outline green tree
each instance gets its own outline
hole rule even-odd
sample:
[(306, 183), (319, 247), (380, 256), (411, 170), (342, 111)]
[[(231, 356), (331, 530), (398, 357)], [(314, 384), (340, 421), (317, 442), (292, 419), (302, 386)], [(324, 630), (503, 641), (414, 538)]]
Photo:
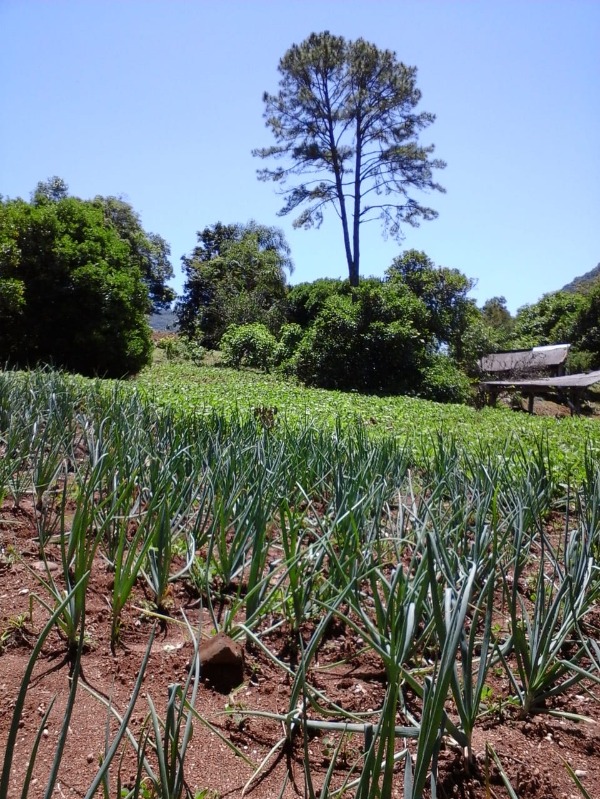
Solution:
[[(123, 240), (128, 243), (131, 262), (139, 268), (147, 285), (151, 304), (148, 310), (158, 311), (168, 309), (175, 297), (175, 292), (167, 285), (167, 281), (173, 278), (174, 274), (170, 259), (170, 248), (167, 242), (158, 234), (146, 232), (143, 228), (140, 217), (130, 204), (119, 197), (110, 196), (106, 197), (96, 196), (93, 203), (103, 209), (107, 223), (112, 225)], [(45, 181), (40, 181), (32, 193), (32, 203), (37, 206), (66, 199), (69, 195), (69, 188), (65, 181), (56, 175)]]
[(316, 318), (328, 298), (334, 295), (351, 295), (351, 288), (349, 282), (330, 278), (323, 278), (310, 282), (303, 282), (290, 287), (287, 298), (287, 311), (290, 322), (299, 325), (303, 328), (307, 328)]
[[(362, 39), (348, 41), (327, 32), (310, 35), (303, 43), (290, 47), (279, 63), (280, 80), (278, 94), (264, 94), (265, 120), (276, 141), (274, 146), (254, 150), (253, 154), (262, 158), (285, 159), (287, 165), (259, 170), (259, 179), (273, 180), (282, 186), (286, 202), (279, 214), (286, 215), (303, 207), (293, 226), (308, 228), (321, 225), (325, 207), (333, 205), (341, 221), (350, 285), (358, 286), (360, 269), (360, 231), (362, 223), (379, 217), (386, 232), (396, 239), (402, 238), (402, 224), (416, 225), (438, 216), (434, 210), (418, 202), (412, 195), (413, 190), (444, 190), (433, 178), (433, 171), (446, 166), (442, 160), (430, 158), (435, 147), (419, 145), (418, 135), (436, 119), (431, 113), (415, 111), (422, 96), (416, 85), (416, 69), (399, 62), (394, 52), (380, 49)], [(304, 176), (305, 180), (287, 188), (287, 181), (297, 175)]]
[(497, 296), (487, 300), (483, 305), (481, 309), (482, 318), (485, 323), (497, 333), (499, 341), (506, 343), (512, 334), (514, 327), (514, 319), (507, 308), (505, 296)]
[(222, 335), (229, 326), (262, 323), (273, 333), (277, 332), (285, 320), (286, 296), (286, 273), (292, 270), (290, 250), (280, 229), (260, 225), (253, 221), (246, 224), (225, 225), (218, 223), (198, 232), (198, 243), (192, 253), (182, 259), (186, 278), (183, 293), (176, 306), (180, 330), (190, 338), (199, 337), (204, 345), (213, 348), (218, 347)]
[(517, 310), (514, 327), (514, 344), (518, 347), (528, 348), (534, 346), (549, 345), (563, 343), (574, 343), (577, 339), (577, 331), (578, 321), (588, 308), (589, 300), (582, 294), (561, 291), (544, 295), (536, 304), (526, 305)]
[(55, 198), (36, 193), (31, 204), (19, 199), (2, 201), (0, 208), (0, 361), (24, 366), (48, 363), (86, 374), (97, 374), (117, 377), (137, 371), (148, 362), (151, 350), (150, 331), (147, 324), (148, 292), (139, 268), (131, 259), (128, 245), (107, 222), (101, 209), (90, 202), (67, 196)]
[(105, 197), (97, 196), (93, 202), (103, 210), (106, 219), (116, 230), (121, 238), (128, 243), (131, 262), (138, 267), (146, 283), (153, 310), (158, 311), (169, 308), (175, 297), (175, 292), (166, 282), (174, 277), (173, 268), (170, 261), (170, 247), (163, 237), (155, 233), (147, 232), (143, 229), (140, 217), (130, 204), (118, 197), (111, 196)]
[(392, 393), (416, 391), (419, 384), (421, 371), (427, 363), (433, 347), (433, 340), (423, 333), (427, 312), (424, 305), (410, 290), (399, 284), (384, 283), (376, 278), (362, 280), (360, 286), (345, 294), (333, 294), (326, 298), (314, 321), (308, 329), (299, 346), (296, 360), (298, 376), (308, 384), (334, 389)]
[(432, 260), (423, 252), (412, 249), (395, 258), (385, 274), (388, 281), (406, 286), (422, 302), (427, 310), (426, 328), (435, 339), (438, 347), (446, 345), (449, 349), (451, 355), (460, 363), (463, 359), (463, 337), (473, 318), (474, 301), (467, 296), (475, 283), (457, 269), (436, 266)]
[(35, 189), (32, 193), (32, 201), (36, 204), (41, 204), (44, 202), (51, 202), (65, 199), (69, 194), (68, 186), (64, 180), (56, 175), (44, 181), (38, 181)]

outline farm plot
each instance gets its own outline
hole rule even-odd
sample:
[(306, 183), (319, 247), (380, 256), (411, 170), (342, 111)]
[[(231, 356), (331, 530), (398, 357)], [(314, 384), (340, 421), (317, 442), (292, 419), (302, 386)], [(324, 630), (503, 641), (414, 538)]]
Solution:
[(192, 412), (152, 403), (126, 385), (84, 381), (38, 372), (0, 375), (0, 564), (2, 576), (2, 619), (0, 623), (0, 736), (5, 752), (0, 779), (0, 799), (11, 796), (262, 797), (523, 797), (591, 796), (600, 776), (599, 690), (600, 472), (591, 442), (579, 441), (578, 480), (569, 483), (545, 433), (522, 442), (497, 436), (493, 447), (463, 443), (454, 435), (430, 434), (426, 448), (401, 435), (370, 437), (363, 423), (318, 426), (308, 419), (293, 424), (278, 420), (264, 403), (253, 413)]

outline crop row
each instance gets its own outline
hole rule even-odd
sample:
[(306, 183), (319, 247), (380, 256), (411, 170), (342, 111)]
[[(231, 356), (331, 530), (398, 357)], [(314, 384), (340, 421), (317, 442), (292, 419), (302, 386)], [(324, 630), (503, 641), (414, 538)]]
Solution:
[(516, 448), (534, 449), (539, 438), (544, 438), (552, 455), (552, 470), (560, 482), (581, 481), (585, 474), (584, 457), (586, 449), (600, 454), (600, 427), (595, 420), (582, 416), (554, 418), (485, 407), (479, 410), (468, 406), (436, 403), (407, 396), (373, 396), (307, 388), (295, 385), (276, 376), (214, 367), (198, 367), (188, 363), (161, 362), (141, 373), (135, 384), (156, 404), (175, 409), (184, 414), (213, 414), (215, 407), (226, 417), (251, 414), (256, 408), (277, 409), (277, 418), (290, 427), (314, 426), (331, 430), (340, 424), (345, 427), (363, 426), (371, 438), (380, 440), (392, 437), (411, 450), (412, 463), (419, 462), (422, 454), (430, 457), (438, 434), (455, 439), (463, 449), (477, 456), (478, 452), (493, 452), (499, 457), (512, 457)]
[[(32, 497), (40, 559), (47, 564), (47, 552), (59, 553), (60, 571), (47, 567), (39, 577), (39, 599), (48, 619), (29, 662), (31, 671), (52, 629), (62, 636), (71, 665), (71, 709), (84, 649), (87, 588), (98, 564), (111, 570), (111, 647), (119, 648), (122, 615), (137, 581), (145, 581), (157, 615), (168, 616), (168, 587), (177, 580), (194, 584), (215, 628), (264, 653), (291, 682), (287, 710), (280, 715), (286, 734), (274, 747), (299, 739), (307, 749), (310, 735), (325, 728), (337, 741), (328, 771), (317, 786), (307, 754), (305, 775), (307, 796), (389, 797), (402, 765), (406, 799), (421, 799), (428, 783), (434, 796), (438, 756), (442, 742), (450, 736), (462, 749), (466, 769), (474, 767), (473, 734), (482, 717), (494, 712), (498, 697), (491, 697), (489, 672), (501, 670), (509, 684), (506, 701), (523, 716), (538, 712), (577, 714), (556, 702), (580, 683), (589, 686), (600, 682), (600, 659), (593, 614), (600, 592), (600, 473), (591, 443), (580, 442), (579, 482), (568, 485), (547, 434), (463, 443), (454, 434), (430, 433), (428, 437), (370, 436), (361, 422), (318, 426), (309, 420), (281, 421), (267, 404), (252, 414), (186, 411), (152, 401), (126, 384), (83, 381), (49, 372), (0, 373), (0, 500), (17, 505)], [(128, 725), (141, 685), (141, 678), (87, 795), (110, 794), (110, 767), (127, 737), (138, 755), (137, 783), (125, 795), (138, 797), (150, 780), (158, 797), (181, 797), (188, 789), (183, 776), (200, 673), (196, 632), (188, 628), (196, 650), (186, 684), (172, 687), (166, 717), (161, 720), (152, 704), (147, 727), (135, 738)], [(313, 679), (319, 650), (334, 620), (342, 621), (382, 663), (386, 679), (385, 697), (377, 711), (350, 712), (339, 706)], [(0, 781), (0, 799), (7, 798), (15, 739), (31, 672), (26, 673), (16, 705)], [(339, 780), (340, 748), (349, 729), (364, 735), (364, 749)], [(52, 795), (69, 721), (68, 709), (46, 792)], [(271, 644), (274, 634), (285, 635), (297, 656), (286, 663)], [(557, 505), (563, 510), (559, 527), (548, 522)], [(27, 796), (32, 764), (21, 795)], [(29, 762), (35, 762), (38, 736)]]

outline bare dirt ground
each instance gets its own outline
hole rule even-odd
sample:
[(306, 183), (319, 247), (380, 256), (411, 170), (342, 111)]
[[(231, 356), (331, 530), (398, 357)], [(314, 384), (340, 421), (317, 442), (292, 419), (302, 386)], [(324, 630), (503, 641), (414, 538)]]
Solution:
[[(246, 714), (252, 711), (288, 712), (289, 677), (260, 650), (245, 650), (242, 684), (224, 693), (203, 681), (195, 705), (200, 716), (214, 726), (214, 732), (197, 720), (185, 763), (186, 780), (193, 793), (204, 799), (241, 796), (246, 785), (246, 796), (260, 798), (305, 796), (305, 769), (302, 737), (280, 746), (268, 757), (273, 746), (284, 738), (282, 723)], [(498, 672), (493, 687), (499, 707), (479, 723), (474, 741), (479, 763), (472, 774), (465, 774), (461, 753), (448, 741), (441, 753), (438, 796), (479, 799), (508, 796), (495, 767), (485, 756), (486, 744), (493, 745), (520, 799), (573, 799), (580, 796), (564, 765), (570, 762), (591, 796), (600, 796), (600, 715), (598, 690), (582, 684), (556, 706), (592, 718), (593, 723), (569, 721), (545, 713), (520, 719), (516, 709), (501, 702), (508, 694), (508, 683)], [(110, 648), (110, 574), (100, 558), (93, 567), (87, 606), (87, 641), (82, 663), (82, 675), (54, 797), (84, 797), (104, 752), (108, 713), (106, 706), (86, 689), (111, 699), (113, 707), (122, 714), (130, 698), (153, 623), (141, 582), (124, 613), (121, 643), (114, 657)], [(3, 753), (16, 697), (32, 648), (48, 614), (33, 595), (44, 596), (44, 589), (34, 577), (38, 558), (32, 509), (25, 502), (19, 510), (6, 503), (0, 512), (0, 749)], [(19, 796), (31, 749), (44, 712), (55, 696), (55, 704), (42, 736), (30, 797), (43, 796), (70, 685), (64, 642), (52, 632), (35, 667), (18, 733), (9, 796)], [(313, 683), (346, 708), (377, 712), (385, 691), (385, 673), (375, 655), (361, 651), (361, 643), (349, 627), (341, 623), (333, 626), (319, 654), (318, 667), (309, 675)], [(171, 600), (171, 621), (158, 630), (142, 690), (131, 721), (132, 730), (138, 734), (148, 711), (147, 696), (151, 696), (160, 714), (164, 714), (168, 685), (185, 680), (193, 650), (188, 632), (179, 622), (182, 610), (208, 641), (214, 631), (207, 617), (201, 617), (198, 598), (182, 583), (174, 584)], [(318, 787), (338, 741), (323, 732), (311, 738), (308, 745), (311, 772)], [(351, 764), (361, 755), (362, 735), (347, 735), (340, 753), (338, 783), (343, 777), (344, 763)], [(130, 746), (120, 764), (123, 785), (133, 784), (136, 762)], [(293, 659), (283, 632), (267, 641), (269, 646), (283, 662)], [(224, 743), (217, 732), (232, 743), (256, 766), (268, 758), (256, 778), (247, 785), (255, 770)], [(392, 796), (403, 797), (403, 768), (399, 764)], [(111, 773), (111, 796), (116, 796), (117, 759)]]

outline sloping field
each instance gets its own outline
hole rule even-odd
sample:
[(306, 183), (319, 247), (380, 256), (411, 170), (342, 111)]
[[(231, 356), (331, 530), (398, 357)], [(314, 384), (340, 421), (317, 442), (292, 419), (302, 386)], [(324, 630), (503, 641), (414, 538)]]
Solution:
[(132, 799), (220, 799), (224, 797), (331, 799), (559, 799), (591, 796), (600, 778), (600, 476), (595, 425), (583, 420), (533, 419), (505, 411), (476, 411), (399, 398), (382, 399), (309, 391), (248, 374), (168, 367), (146, 373), (137, 384), (83, 380), (50, 372), (0, 373), (0, 769), (0, 799), (69, 796)]
[(171, 364), (163, 362), (143, 372), (135, 383), (159, 404), (194, 413), (255, 414), (276, 410), (274, 421), (292, 425), (299, 424), (331, 429), (337, 425), (363, 428), (371, 438), (393, 438), (409, 447), (417, 461), (421, 455), (431, 454), (440, 436), (453, 439), (465, 450), (474, 454), (497, 452), (499, 457), (509, 457), (510, 453), (520, 450), (526, 453), (542, 444), (552, 452), (552, 462), (558, 480), (580, 479), (583, 475), (583, 461), (586, 450), (600, 453), (600, 424), (598, 420), (581, 417), (536, 417), (502, 408), (485, 408), (478, 410), (467, 406), (442, 404), (405, 396), (383, 397), (314, 389), (297, 386), (273, 376), (214, 367), (197, 367), (190, 364)]

